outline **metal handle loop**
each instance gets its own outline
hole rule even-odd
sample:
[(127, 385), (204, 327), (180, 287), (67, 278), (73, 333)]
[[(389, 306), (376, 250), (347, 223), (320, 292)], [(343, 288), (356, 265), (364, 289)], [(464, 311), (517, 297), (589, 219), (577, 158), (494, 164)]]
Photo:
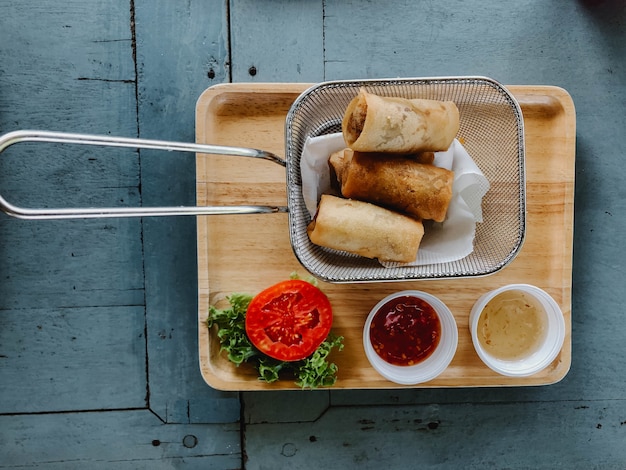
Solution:
[[(241, 147), (235, 147), (131, 138), (126, 138), (70, 133), (28, 130), (21, 130), (8, 133), (0, 137), (0, 154), (9, 146), (22, 142), (40, 142), (148, 149), (239, 156), (265, 159), (286, 167), (285, 160), (272, 153), (261, 150)], [(10, 203), (0, 195), (0, 210), (13, 217), (23, 219), (64, 219), (130, 217), (183, 215), (210, 215), (288, 212), (288, 207), (251, 205), (237, 206), (199, 206), (116, 208), (61, 208), (43, 209), (21, 208)]]

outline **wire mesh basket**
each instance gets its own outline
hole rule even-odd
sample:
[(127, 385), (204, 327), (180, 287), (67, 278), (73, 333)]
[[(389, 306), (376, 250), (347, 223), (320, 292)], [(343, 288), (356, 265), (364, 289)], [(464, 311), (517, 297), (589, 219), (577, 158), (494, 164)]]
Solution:
[[(369, 80), (325, 82), (312, 87), (299, 96), (288, 113), (285, 130), (286, 135), (287, 186), (291, 243), (295, 254), (301, 264), (315, 276), (329, 282), (341, 283), (350, 282), (397, 281), (483, 276), (497, 272), (511, 262), (520, 250), (524, 238), (526, 214), (524, 134), (522, 113), (517, 101), (502, 85), (492, 79), (481, 77), (447, 77), (443, 78)], [(457, 136), (489, 182), (491, 187), (482, 200), (483, 222), (477, 224), (473, 252), (464, 258), (450, 262), (418, 266), (385, 267), (375, 260), (317, 246), (310, 241), (306, 231), (311, 218), (303, 200), (300, 159), (307, 138), (341, 131), (341, 122), (348, 103), (356, 96), (361, 88), (376, 95), (454, 101), (460, 111), (460, 129)]]
[[(27, 219), (52, 219), (192, 215), (242, 214), (288, 212), (290, 237), (293, 250), (300, 263), (315, 276), (329, 282), (344, 283), (470, 277), (495, 273), (512, 261), (521, 248), (525, 232), (525, 170), (523, 117), (520, 108), (513, 96), (501, 85), (492, 79), (480, 77), (449, 77), (325, 82), (309, 88), (295, 100), (288, 113), (285, 128), (285, 159), (266, 151), (246, 148), (42, 131), (16, 131), (0, 136), (0, 153), (12, 145), (22, 142), (40, 142), (153, 149), (239, 156), (265, 159), (287, 167), (287, 207), (249, 205), (243, 206), (69, 208), (24, 208), (13, 205), (0, 195), (0, 210), (12, 216)], [(417, 266), (386, 267), (374, 260), (317, 246), (310, 241), (306, 229), (312, 218), (303, 199), (300, 163), (303, 149), (307, 138), (340, 132), (342, 119), (348, 104), (362, 88), (377, 95), (454, 101), (460, 111), (460, 129), (457, 136), (489, 182), (490, 188), (482, 200), (483, 223), (477, 223), (472, 253), (460, 260)]]

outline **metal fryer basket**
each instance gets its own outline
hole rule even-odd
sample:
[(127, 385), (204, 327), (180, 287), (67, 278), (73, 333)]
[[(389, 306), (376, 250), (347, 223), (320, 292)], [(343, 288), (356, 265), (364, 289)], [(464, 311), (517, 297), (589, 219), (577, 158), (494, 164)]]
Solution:
[[(285, 131), (285, 160), (267, 151), (246, 148), (42, 131), (16, 131), (0, 136), (0, 153), (12, 145), (22, 142), (41, 142), (152, 149), (238, 156), (265, 159), (287, 167), (287, 207), (247, 206), (66, 208), (33, 209), (17, 207), (0, 196), (0, 210), (14, 217), (28, 219), (55, 219), (152, 216), (237, 214), (288, 212), (291, 245), (301, 264), (314, 275), (329, 282), (352, 282), (397, 281), (467, 277), (491, 274), (506, 266), (520, 250), (525, 235), (525, 199), (524, 134), (522, 113), (514, 97), (501, 85), (492, 79), (480, 77), (450, 77), (326, 82), (309, 88), (296, 99), (287, 115)], [(342, 118), (348, 104), (362, 87), (378, 95), (455, 101), (460, 113), (460, 128), (458, 137), (490, 183), (490, 189), (483, 199), (483, 222), (477, 225), (473, 252), (459, 261), (421, 266), (386, 268), (377, 261), (319, 247), (310, 242), (306, 229), (311, 217), (303, 201), (300, 160), (306, 138), (340, 131)]]
[[(303, 266), (314, 275), (328, 282), (363, 282), (453, 278), (479, 276), (495, 273), (511, 262), (520, 250), (525, 234), (526, 195), (525, 190), (525, 159), (523, 119), (520, 107), (514, 97), (498, 82), (485, 77), (452, 77), (444, 78), (371, 80), (326, 82), (312, 87), (299, 96), (291, 108), (286, 123), (287, 186), (291, 243), (295, 254)], [(378, 95), (455, 101), (460, 113), (460, 129), (457, 136), (490, 183), (490, 189), (483, 199), (483, 222), (477, 224), (473, 253), (457, 261), (421, 266), (382, 267), (377, 261), (316, 246), (310, 242), (306, 229), (311, 219), (303, 200), (300, 170), (300, 157), (307, 138), (341, 131), (341, 121), (348, 104), (361, 88)]]

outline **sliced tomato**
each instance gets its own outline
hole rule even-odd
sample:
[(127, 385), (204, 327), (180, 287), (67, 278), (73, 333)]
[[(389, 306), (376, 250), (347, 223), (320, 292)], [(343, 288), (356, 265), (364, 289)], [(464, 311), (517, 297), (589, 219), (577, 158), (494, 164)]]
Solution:
[(322, 291), (310, 283), (302, 280), (287, 280), (266, 289), (255, 296), (248, 306), (245, 323), (247, 335), (254, 346), (267, 355), (282, 361), (297, 361), (310, 356), (328, 336), (332, 323), (332, 309), (329, 300)]

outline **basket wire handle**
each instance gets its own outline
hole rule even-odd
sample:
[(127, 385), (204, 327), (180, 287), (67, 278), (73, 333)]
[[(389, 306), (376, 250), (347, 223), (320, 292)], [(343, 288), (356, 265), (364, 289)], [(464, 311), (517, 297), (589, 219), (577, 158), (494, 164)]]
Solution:
[[(236, 156), (266, 159), (285, 167), (285, 160), (272, 153), (250, 148), (176, 142), (70, 133), (44, 131), (22, 130), (8, 133), (0, 137), (0, 154), (9, 146), (22, 142), (39, 142), (150, 149)], [(117, 207), (107, 208), (55, 208), (35, 209), (18, 207), (10, 203), (0, 195), (0, 209), (10, 216), (22, 219), (64, 219), (130, 217), (154, 216), (243, 214), (288, 212), (288, 207), (251, 205), (233, 206), (208, 206), (148, 207), (126, 208)]]

